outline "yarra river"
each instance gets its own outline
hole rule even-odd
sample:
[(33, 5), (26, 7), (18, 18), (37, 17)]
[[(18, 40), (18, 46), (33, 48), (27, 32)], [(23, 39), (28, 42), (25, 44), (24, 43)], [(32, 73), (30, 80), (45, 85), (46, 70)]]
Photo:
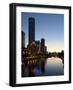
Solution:
[(33, 77), (38, 76), (53, 76), (64, 75), (64, 64), (62, 63), (62, 59), (61, 59), (57, 57), (53, 57), (49, 58), (43, 59), (42, 58), (38, 60), (33, 60), (33, 62), (28, 62), (26, 66), (25, 63), (22, 67), (22, 77), (31, 77), (35, 76)]

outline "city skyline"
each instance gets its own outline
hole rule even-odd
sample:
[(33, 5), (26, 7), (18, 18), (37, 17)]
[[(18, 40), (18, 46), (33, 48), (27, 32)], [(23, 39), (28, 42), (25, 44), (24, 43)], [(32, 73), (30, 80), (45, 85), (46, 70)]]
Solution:
[(64, 15), (62, 14), (49, 14), (35, 13), (26, 13), (22, 12), (22, 31), (26, 32), (25, 33), (25, 46), (29, 45), (28, 44), (28, 27), (29, 29), (28, 25), (28, 21), (29, 17), (34, 17), (35, 19), (35, 40), (40, 40), (41, 38), (45, 38), (45, 44), (47, 47), (47, 51), (50, 52), (56, 52), (54, 51), (58, 52), (62, 50), (64, 50)]

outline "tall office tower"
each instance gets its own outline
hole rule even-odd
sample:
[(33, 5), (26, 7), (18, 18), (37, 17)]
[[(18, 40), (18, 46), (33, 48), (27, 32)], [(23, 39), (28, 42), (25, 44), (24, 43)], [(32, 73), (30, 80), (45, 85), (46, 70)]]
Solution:
[(22, 48), (25, 48), (25, 34), (22, 30)]
[(43, 53), (45, 50), (45, 39), (43, 37), (41, 40), (41, 52)]
[(30, 44), (35, 41), (35, 21), (34, 17), (29, 17), (29, 44)]

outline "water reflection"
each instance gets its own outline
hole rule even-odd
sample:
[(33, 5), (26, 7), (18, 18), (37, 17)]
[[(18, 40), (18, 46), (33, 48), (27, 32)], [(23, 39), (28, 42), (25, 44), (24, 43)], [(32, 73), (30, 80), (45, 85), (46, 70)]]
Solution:
[(60, 75), (64, 75), (64, 69), (63, 64), (61, 59), (57, 57), (53, 57), (51, 58), (45, 58), (41, 59), (43, 58), (39, 59), (29, 60), (28, 61), (23, 63), (22, 66), (22, 77), (27, 77), (40, 76), (51, 76)]
[(45, 75), (52, 75), (50, 76), (55, 75), (64, 75), (64, 70), (62, 60), (60, 58), (56, 58), (52, 57), (53, 58), (48, 58), (47, 61), (45, 68)]

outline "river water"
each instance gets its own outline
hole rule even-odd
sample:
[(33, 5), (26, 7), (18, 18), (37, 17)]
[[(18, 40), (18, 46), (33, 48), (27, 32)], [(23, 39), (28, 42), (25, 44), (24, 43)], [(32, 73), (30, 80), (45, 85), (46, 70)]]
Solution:
[(53, 58), (48, 58), (45, 66), (45, 75), (64, 75), (64, 67), (61, 59), (56, 57), (57, 58), (51, 57)]
[[(28, 65), (25, 65), (21, 68), (23, 68), (22, 71), (22, 77), (27, 77), (40, 76), (53, 76), (64, 75), (64, 66), (61, 59), (57, 57), (50, 57), (52, 58), (40, 59), (38, 61), (36, 60), (35, 59), (32, 64), (32, 62), (28, 63)], [(36, 61), (36, 65), (35, 63)]]

